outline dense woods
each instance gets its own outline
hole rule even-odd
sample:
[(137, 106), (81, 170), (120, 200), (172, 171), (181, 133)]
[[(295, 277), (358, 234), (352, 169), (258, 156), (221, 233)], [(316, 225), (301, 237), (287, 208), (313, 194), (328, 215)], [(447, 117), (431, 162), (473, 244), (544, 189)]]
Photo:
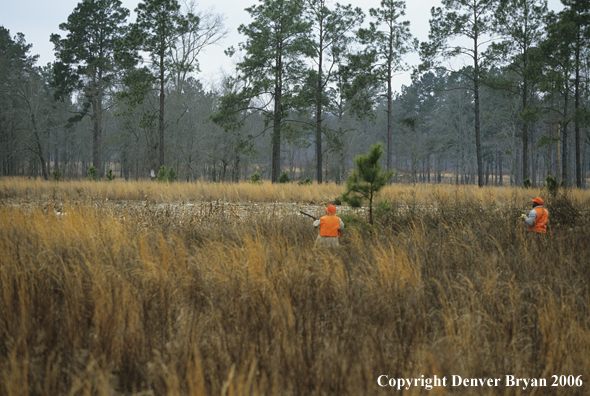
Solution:
[[(540, 185), (551, 174), (571, 185), (584, 188), (590, 165), (589, 59), (590, 51), (590, 5), (586, 1), (564, 0), (561, 12), (549, 11), (544, 0), (443, 0), (440, 8), (431, 9), (429, 41), (420, 43), (411, 36), (403, 1), (383, 0), (378, 8), (363, 10), (322, 0), (261, 0), (247, 9), (252, 21), (240, 26), (223, 26), (222, 17), (173, 0), (142, 0), (136, 9), (137, 20), (129, 22), (130, 11), (117, 0), (82, 0), (51, 37), (57, 61), (41, 67), (24, 35), (0, 28), (0, 175), (49, 178), (86, 178), (90, 166), (96, 167), (101, 180), (111, 169), (118, 178), (145, 179), (162, 167), (175, 169), (180, 181), (247, 181), (255, 171), (276, 183), (284, 172), (292, 182), (310, 178), (320, 182), (343, 182), (353, 167), (353, 158), (378, 142), (384, 143), (384, 167), (395, 172), (393, 182), (479, 184)], [(237, 29), (247, 38), (225, 52), (235, 59), (236, 70), (212, 89), (205, 89), (199, 78), (199, 56), (204, 48), (223, 39), (228, 29)], [(412, 83), (393, 93), (391, 83), (397, 72), (414, 70)], [(420, 64), (407, 64), (406, 55), (411, 52), (420, 53)]]

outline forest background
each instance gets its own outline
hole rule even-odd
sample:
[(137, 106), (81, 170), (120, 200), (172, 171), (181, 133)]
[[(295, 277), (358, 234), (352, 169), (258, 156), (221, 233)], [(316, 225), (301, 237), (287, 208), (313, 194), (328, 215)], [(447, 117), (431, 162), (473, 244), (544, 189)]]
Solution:
[[(222, 15), (200, 9), (193, 3), (181, 4), (173, 0), (147, 0), (137, 4), (135, 21), (129, 22), (130, 11), (117, 0), (87, 0), (79, 3), (51, 40), (55, 48), (56, 62), (40, 67), (24, 36), (0, 27), (0, 174), (52, 178), (86, 178), (88, 168), (94, 164), (101, 179), (111, 168), (117, 177), (128, 179), (149, 178), (151, 170), (173, 167), (181, 180), (230, 181), (249, 180), (254, 171), (276, 183), (283, 172), (289, 180), (344, 181), (353, 166), (353, 158), (377, 142), (384, 142), (386, 167), (396, 171), (395, 181), (438, 183), (522, 185), (527, 178), (534, 187), (551, 174), (571, 185), (585, 186), (589, 164), (588, 66), (590, 9), (583, 1), (564, 1), (561, 12), (548, 11), (546, 1), (444, 1), (429, 12), (430, 40), (420, 43), (410, 33), (403, 1), (383, 0), (379, 7), (364, 10), (319, 0), (261, 1), (246, 9), (252, 20), (237, 29), (247, 40), (225, 51), (235, 60), (235, 69), (213, 87), (205, 88), (198, 78), (199, 61), (203, 51), (227, 35)], [(413, 71), (413, 81), (396, 92), (391, 84), (393, 76)], [(409, 54), (418, 54), (420, 61), (410, 66), (407, 61)]]

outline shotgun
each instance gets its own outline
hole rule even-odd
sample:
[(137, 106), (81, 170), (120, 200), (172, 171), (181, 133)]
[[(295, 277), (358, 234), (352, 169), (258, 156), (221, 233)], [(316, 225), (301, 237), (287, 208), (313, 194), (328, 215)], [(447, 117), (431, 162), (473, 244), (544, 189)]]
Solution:
[(318, 218), (314, 216), (309, 214), (302, 211), (300, 211), (301, 214), (305, 215), (314, 219), (314, 220), (318, 220)]

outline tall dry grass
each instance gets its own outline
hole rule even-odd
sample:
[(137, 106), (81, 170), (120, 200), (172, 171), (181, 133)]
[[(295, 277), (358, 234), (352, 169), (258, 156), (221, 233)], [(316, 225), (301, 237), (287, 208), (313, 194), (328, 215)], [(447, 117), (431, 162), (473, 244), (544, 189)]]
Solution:
[[(47, 183), (30, 186), (21, 180), (8, 188), (29, 190), (28, 196), (12, 195), (1, 199), (0, 215), (0, 395), (354, 395), (383, 395), (398, 391), (377, 385), (378, 375), (386, 374), (393, 378), (461, 375), (465, 378), (503, 377), (546, 378), (551, 385), (551, 375), (588, 375), (590, 368), (589, 270), (590, 254), (588, 219), (578, 216), (576, 225), (556, 226), (544, 238), (526, 234), (514, 215), (529, 199), (530, 191), (483, 192), (476, 189), (422, 189), (385, 192), (400, 205), (382, 213), (379, 227), (349, 226), (345, 231), (341, 250), (314, 250), (315, 233), (308, 220), (289, 212), (236, 220), (229, 211), (215, 210), (199, 216), (155, 210), (137, 191), (139, 204), (109, 204), (98, 191), (102, 183), (88, 184), (88, 200), (69, 196), (71, 185)], [(580, 387), (549, 387), (523, 390), (517, 387), (410, 389), (406, 394), (588, 395), (588, 383)], [(588, 197), (582, 191), (572, 198), (582, 213)], [(218, 185), (209, 185), (210, 195), (217, 194)], [(309, 200), (320, 201), (318, 194)]]
[(232, 202), (308, 202), (313, 201), (328, 202), (334, 200), (342, 191), (342, 187), (333, 183), (323, 185), (273, 184), (267, 181), (261, 184), (254, 184), (245, 182), (235, 183), (184, 182), (166, 183), (147, 181), (125, 181), (116, 179), (110, 182), (95, 182), (83, 180), (59, 182), (48, 182), (41, 180), (31, 180), (24, 178), (1, 178), (0, 183), (0, 198), (7, 199), (32, 199), (107, 200), (129, 200), (136, 201), (149, 200), (156, 203), (171, 202), (217, 201)]
[[(262, 184), (254, 184), (246, 182), (234, 183), (186, 182), (165, 183), (146, 181), (126, 181), (118, 179), (110, 182), (94, 182), (82, 180), (59, 182), (47, 182), (40, 179), (31, 179), (15, 177), (0, 178), (0, 199), (39, 200), (82, 200), (149, 201), (155, 203), (208, 201), (273, 203), (271, 202), (322, 203), (332, 202), (345, 190), (344, 186), (330, 183), (320, 185), (274, 184), (267, 181)], [(458, 203), (465, 199), (476, 201), (486, 205), (505, 206), (507, 202), (528, 203), (530, 199), (539, 196), (547, 197), (547, 192), (541, 188), (526, 189), (507, 187), (491, 187), (477, 188), (473, 186), (437, 185), (419, 184), (415, 185), (401, 184), (393, 184), (384, 188), (380, 194), (380, 198), (408, 205), (430, 205), (442, 201), (452, 201)], [(582, 207), (590, 207), (590, 194), (585, 190), (572, 189), (569, 195), (571, 199)]]

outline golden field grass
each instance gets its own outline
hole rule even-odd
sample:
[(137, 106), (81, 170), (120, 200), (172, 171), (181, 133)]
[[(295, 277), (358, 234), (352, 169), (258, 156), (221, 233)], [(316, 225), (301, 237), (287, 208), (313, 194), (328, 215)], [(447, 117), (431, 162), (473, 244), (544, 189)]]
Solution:
[[(464, 378), (517, 377), (547, 379), (548, 387), (478, 387), (411, 388), (403, 394), (510, 395), (585, 395), (590, 393), (590, 264), (589, 191), (573, 191), (547, 202), (560, 219), (545, 237), (528, 236), (517, 217), (533, 195), (547, 196), (542, 190), (440, 186), (390, 186), (381, 194), (396, 204), (381, 212), (373, 229), (350, 215), (339, 250), (317, 250), (313, 245), (316, 234), (308, 220), (294, 211), (272, 212), (238, 221), (229, 210), (187, 211), (188, 202), (208, 201), (327, 204), (342, 192), (342, 185), (319, 186), (183, 183), (169, 185), (147, 182), (71, 182), (57, 183), (2, 178), (0, 184), (0, 395), (388, 395), (403, 392), (377, 385), (379, 375), (400, 378), (460, 375)], [(582, 376), (583, 386), (552, 387), (552, 375)], [(156, 204), (179, 202), (160, 210)]]
[[(294, 202), (303, 203), (307, 202), (326, 203), (331, 202), (344, 191), (344, 186), (332, 183), (319, 185), (273, 184), (267, 181), (261, 184), (255, 184), (244, 182), (237, 183), (179, 182), (169, 184), (149, 181), (135, 181), (127, 182), (119, 179), (109, 182), (92, 182), (84, 180), (61, 182), (47, 182), (40, 179), (34, 180), (23, 178), (2, 178), (0, 182), (0, 199), (16, 198), (20, 200), (80, 200), (89, 199), (98, 200), (102, 199), (140, 201), (148, 200), (154, 203), (208, 201), (241, 202)], [(482, 203), (502, 205), (509, 201), (526, 205), (529, 199), (537, 195), (547, 194), (541, 189), (526, 189), (507, 187), (485, 187), (480, 189), (473, 186), (435, 185), (419, 184), (415, 185), (405, 184), (395, 184), (384, 188), (381, 194), (382, 198), (410, 203), (427, 204), (440, 199), (459, 201), (465, 197)], [(583, 190), (572, 190), (570, 197), (579, 204), (590, 206), (590, 194)]]

